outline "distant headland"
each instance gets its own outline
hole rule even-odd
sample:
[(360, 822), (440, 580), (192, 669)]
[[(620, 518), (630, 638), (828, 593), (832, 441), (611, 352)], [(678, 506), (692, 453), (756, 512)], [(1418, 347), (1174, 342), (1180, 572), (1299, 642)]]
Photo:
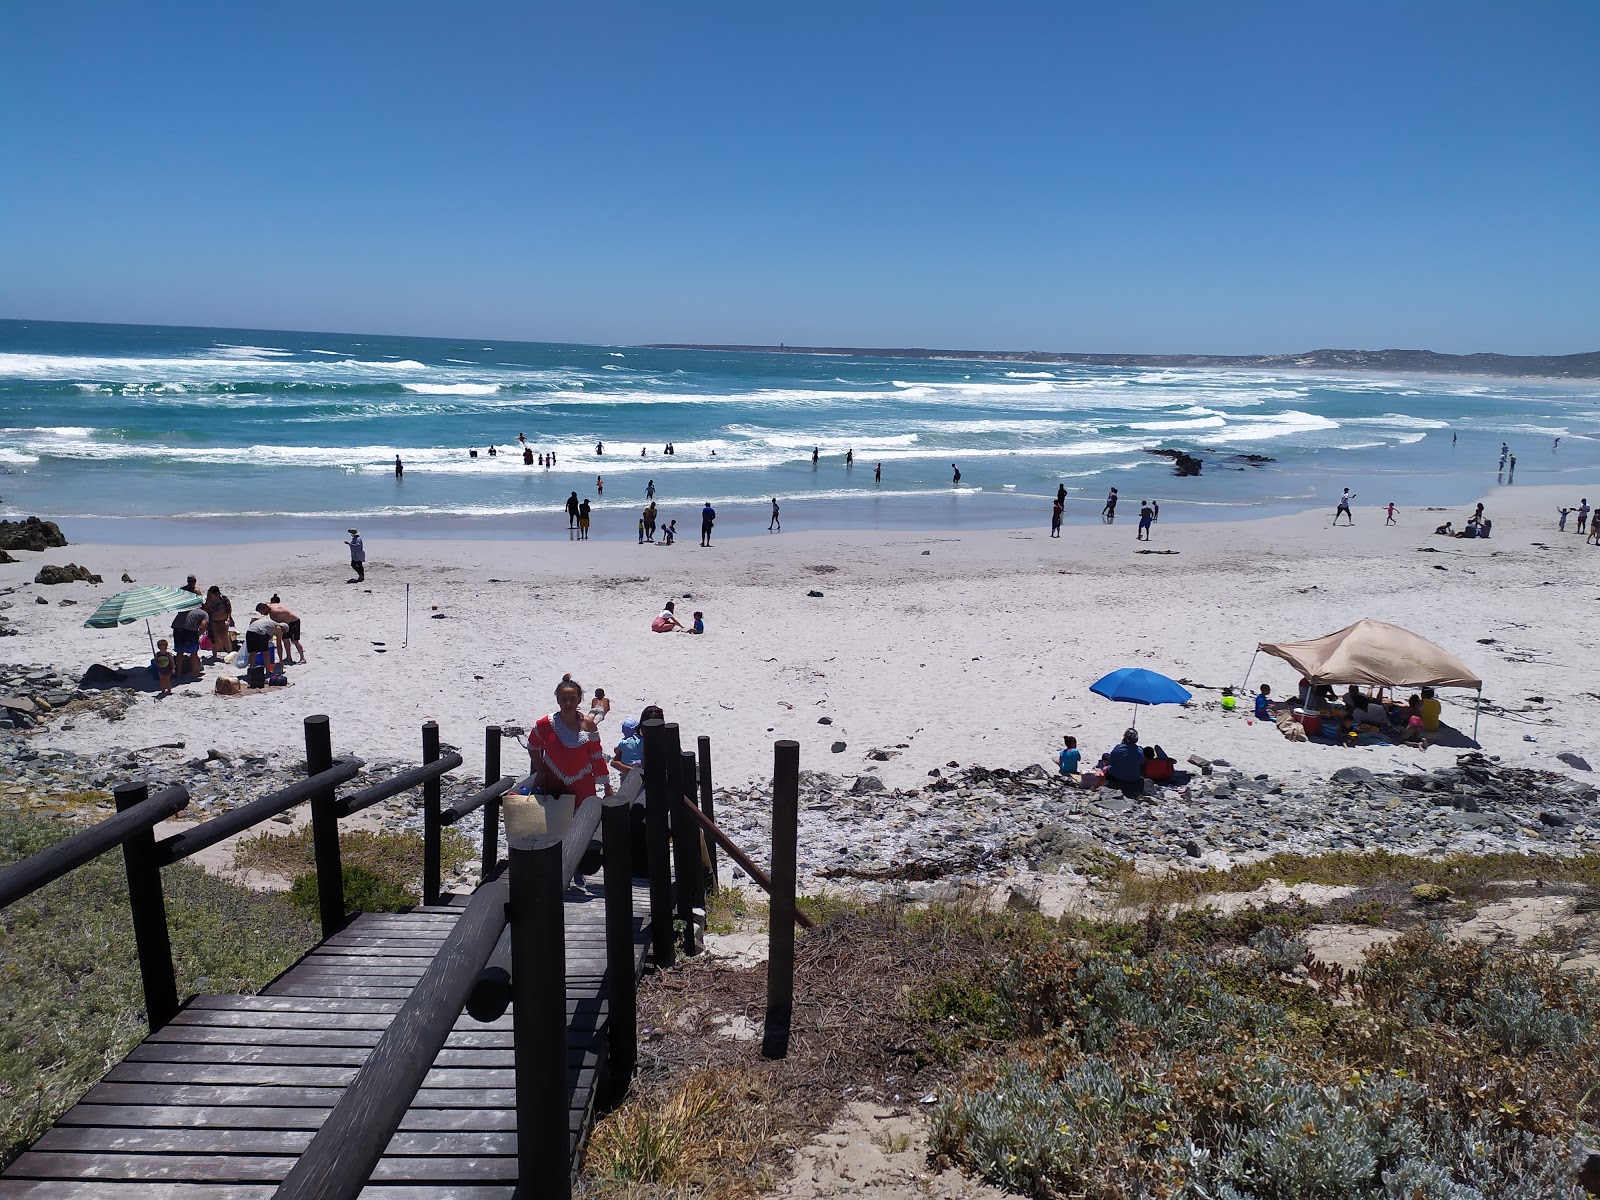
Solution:
[(1144, 368), (1204, 368), (1337, 370), (1564, 378), (1600, 378), (1600, 350), (1566, 355), (1526, 356), (1485, 353), (1458, 355), (1422, 350), (1356, 350), (1322, 349), (1299, 353), (1251, 355), (1064, 353), (1036, 351), (992, 351), (943, 349), (681, 344), (653, 344), (645, 348), (737, 352), (811, 354), (916, 359), (941, 359)]

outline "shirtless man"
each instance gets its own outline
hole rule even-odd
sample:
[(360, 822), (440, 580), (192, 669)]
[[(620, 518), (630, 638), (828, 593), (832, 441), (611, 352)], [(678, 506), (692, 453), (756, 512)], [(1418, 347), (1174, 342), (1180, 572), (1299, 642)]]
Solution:
[(301, 642), (301, 620), (298, 615), (282, 603), (279, 595), (274, 594), (268, 603), (266, 615), (283, 627), (278, 635), (280, 658), (285, 664), (295, 661), (289, 647), (299, 652), (299, 661), (302, 665), (307, 661)]

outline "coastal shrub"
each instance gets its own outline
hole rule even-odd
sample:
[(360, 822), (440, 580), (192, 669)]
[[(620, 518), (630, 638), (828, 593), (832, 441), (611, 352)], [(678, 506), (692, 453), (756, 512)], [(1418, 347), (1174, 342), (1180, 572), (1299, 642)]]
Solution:
[(1578, 1196), (1572, 1147), (1596, 1136), (1591, 1086), (1600, 995), (1594, 976), (1561, 970), (1555, 953), (1448, 942), (1437, 930), (1418, 930), (1372, 952), (1357, 976), (1310, 965), (1304, 944), (1270, 920), (1241, 942), (1207, 941), (1217, 929), (1151, 915), (1140, 950), (1107, 951), (1082, 942), (1040, 945), (1012, 955), (996, 975), (993, 1013), (958, 1006), (914, 1011), (986, 1030), (970, 1044), (986, 1051), (933, 1114), (933, 1155), (1028, 1196), (1122, 1200), (1137, 1196), (1211, 1197), (1220, 1200), (1496, 1200)]
[[(0, 913), (0, 1167), (6, 1165), (122, 1057), (146, 1031), (142, 992), (120, 853), (108, 853)], [(165, 867), (162, 876), (179, 994), (255, 992), (316, 942), (316, 929), (297, 914), (284, 896), (254, 892), (208, 874), (191, 862)], [(11, 812), (0, 812), (0, 866), (31, 855), (78, 831), (78, 826)]]
[(1287, 973), (1304, 962), (1310, 950), (1305, 942), (1285, 936), (1278, 926), (1268, 926), (1263, 928), (1251, 938), (1249, 944), (1269, 970)]
[[(413, 898), (387, 908), (363, 908), (350, 911), (386, 911), (416, 903), (420, 894), (423, 846), (420, 832), (343, 829), (339, 836), (341, 863), (346, 870), (354, 867)], [(296, 881), (315, 866), (314, 841), (309, 824), (283, 834), (266, 830), (241, 840), (235, 847), (233, 863), (236, 870), (261, 872)], [(476, 853), (470, 840), (456, 828), (441, 829), (441, 871), (447, 875), (460, 870)], [(346, 882), (347, 903), (351, 892), (351, 882)]]
[[(389, 880), (381, 878), (360, 865), (342, 867), (344, 905), (347, 915), (374, 912), (397, 912), (418, 903), (418, 895)], [(316, 873), (308, 873), (295, 878), (288, 894), (294, 908), (309, 918), (316, 917), (320, 911), (320, 893)]]

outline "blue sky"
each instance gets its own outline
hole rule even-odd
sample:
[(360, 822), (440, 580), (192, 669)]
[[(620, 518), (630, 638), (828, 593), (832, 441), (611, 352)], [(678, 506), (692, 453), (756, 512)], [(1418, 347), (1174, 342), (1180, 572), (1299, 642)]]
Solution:
[(697, 341), (1118, 351), (1282, 351), (1332, 346), (1551, 353), (1600, 348), (1600, 11), (1596, 3), (1074, 3), (704, 2), (209, 4), (9, 0), (0, 10), (0, 316), (523, 338), (583, 342)]

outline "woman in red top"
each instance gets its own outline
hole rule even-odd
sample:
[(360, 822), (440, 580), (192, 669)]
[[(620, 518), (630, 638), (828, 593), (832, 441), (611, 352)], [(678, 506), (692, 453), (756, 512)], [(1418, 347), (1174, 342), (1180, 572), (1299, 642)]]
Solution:
[(575, 807), (596, 794), (598, 785), (603, 785), (606, 797), (612, 794), (607, 758), (596, 723), (579, 712), (585, 690), (568, 676), (564, 678), (554, 691), (558, 710), (536, 720), (529, 734), (530, 768), (549, 792), (557, 795), (570, 794), (575, 797)]

